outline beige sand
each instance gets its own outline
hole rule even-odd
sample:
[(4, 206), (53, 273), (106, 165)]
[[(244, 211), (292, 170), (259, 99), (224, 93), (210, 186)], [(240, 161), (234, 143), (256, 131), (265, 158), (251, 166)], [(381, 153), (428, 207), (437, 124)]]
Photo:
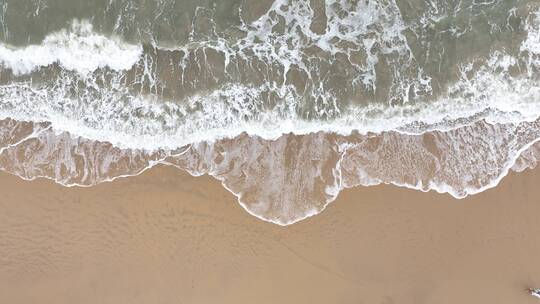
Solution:
[(385, 186), (347, 190), (322, 214), (288, 227), (281, 227), (258, 220), (247, 213), (238, 205), (235, 198), (210, 177), (194, 178), (173, 168), (155, 168), (138, 177), (118, 180), (91, 188), (65, 188), (46, 180), (27, 182), (5, 174), (0, 175), (0, 303), (253, 303), (415, 303), (540, 303), (522, 290), (529, 286), (540, 286), (540, 170), (530, 171), (506, 178), (498, 188), (461, 201), (435, 193), (425, 193)]

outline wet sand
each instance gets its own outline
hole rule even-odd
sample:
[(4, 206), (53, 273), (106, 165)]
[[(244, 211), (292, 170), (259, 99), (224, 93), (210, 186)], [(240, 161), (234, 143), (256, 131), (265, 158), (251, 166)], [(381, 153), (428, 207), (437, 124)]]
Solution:
[(435, 193), (425, 193), (389, 186), (381, 186), (346, 190), (321, 214), (288, 227), (281, 227), (261, 221), (248, 214), (238, 205), (234, 196), (209, 177), (195, 178), (173, 168), (160, 167), (152, 169), (137, 177), (122, 179), (90, 188), (65, 188), (46, 180), (28, 182), (6, 174), (0, 174), (0, 303), (303, 303), (415, 303), (540, 303), (537, 299), (526, 295), (523, 288), (540, 285), (540, 186), (540, 170), (528, 171), (508, 177), (496, 188), (463, 200)]

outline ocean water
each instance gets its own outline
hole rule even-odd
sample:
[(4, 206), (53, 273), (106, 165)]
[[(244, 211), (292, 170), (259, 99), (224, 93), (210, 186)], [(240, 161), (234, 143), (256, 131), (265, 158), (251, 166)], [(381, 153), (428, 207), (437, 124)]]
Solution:
[(496, 186), (509, 170), (520, 171), (536, 166), (540, 152), (540, 25), (540, 2), (528, 0), (456, 1), (429, 0), (223, 0), (219, 1), (161, 0), (0, 0), (0, 169), (27, 179), (45, 177), (67, 186), (91, 186), (123, 176), (136, 175), (158, 164), (173, 165), (194, 175), (210, 174), (237, 196), (240, 204), (252, 215), (280, 225), (288, 225), (323, 211), (344, 188), (385, 183), (426, 191), (432, 190), (462, 198)]

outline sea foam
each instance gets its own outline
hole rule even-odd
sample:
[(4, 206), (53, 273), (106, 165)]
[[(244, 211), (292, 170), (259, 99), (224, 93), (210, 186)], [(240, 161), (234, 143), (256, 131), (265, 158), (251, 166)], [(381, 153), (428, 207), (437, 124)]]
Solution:
[(42, 67), (57, 64), (65, 69), (77, 72), (84, 75), (105, 67), (116, 70), (128, 70), (139, 61), (142, 50), (141, 46), (127, 44), (117, 39), (110, 38), (94, 32), (92, 24), (87, 21), (74, 20), (69, 28), (49, 34), (40, 45), (33, 45), (21, 48), (16, 48), (0, 43), (0, 64), (5, 68), (9, 69), (16, 75), (28, 74)]

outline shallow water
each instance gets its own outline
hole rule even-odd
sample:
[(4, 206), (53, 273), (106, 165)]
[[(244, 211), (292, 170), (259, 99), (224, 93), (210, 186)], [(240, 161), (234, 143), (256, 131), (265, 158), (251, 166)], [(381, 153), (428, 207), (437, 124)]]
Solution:
[(50, 177), (65, 185), (89, 186), (125, 175), (134, 175), (158, 163), (174, 165), (195, 175), (209, 174), (221, 180), (251, 214), (279, 224), (289, 224), (322, 211), (344, 187), (390, 183), (426, 191), (447, 192), (458, 198), (496, 186), (512, 166), (517, 171), (536, 164), (536, 143), (539, 137), (540, 97), (540, 6), (537, 1), (347, 1), (343, 0), (277, 1), (112, 1), (6, 0), (0, 3), (0, 68), (1, 168), (25, 178)]

